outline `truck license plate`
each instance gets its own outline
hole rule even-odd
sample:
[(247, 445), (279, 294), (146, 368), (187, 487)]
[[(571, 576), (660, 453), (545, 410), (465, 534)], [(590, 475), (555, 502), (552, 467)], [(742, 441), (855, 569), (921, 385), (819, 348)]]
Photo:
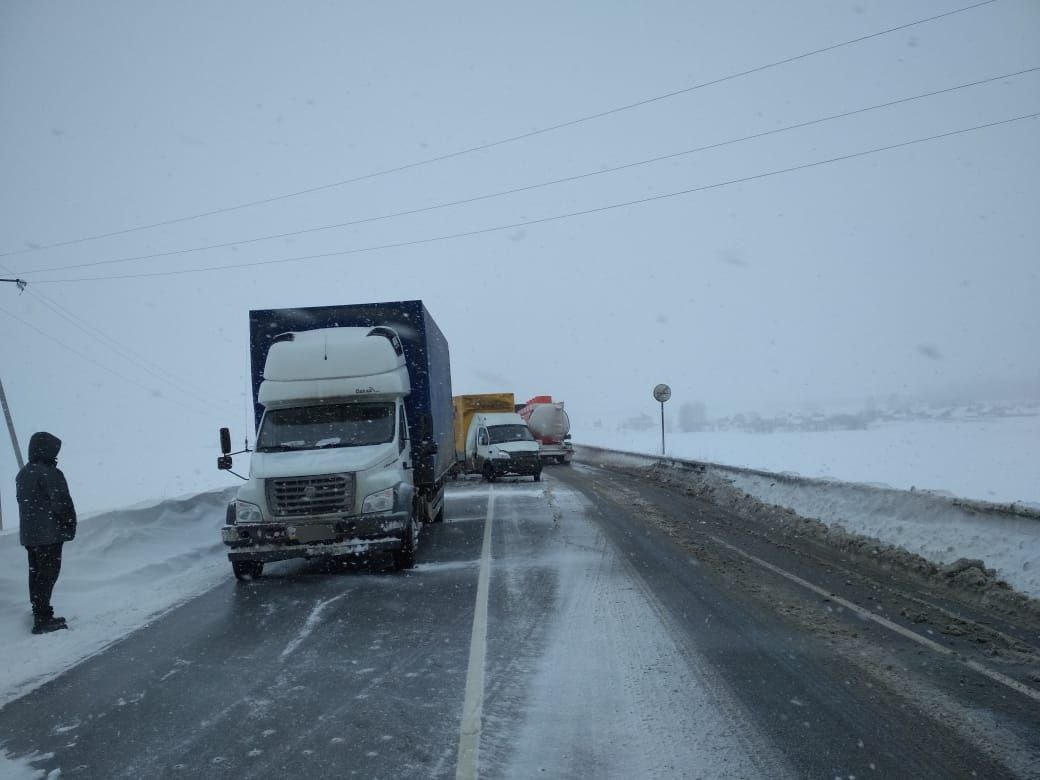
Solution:
[(288, 528), (287, 531), (290, 539), (303, 543), (325, 540), (331, 539), (335, 537), (335, 532), (330, 526), (324, 525), (306, 525)]

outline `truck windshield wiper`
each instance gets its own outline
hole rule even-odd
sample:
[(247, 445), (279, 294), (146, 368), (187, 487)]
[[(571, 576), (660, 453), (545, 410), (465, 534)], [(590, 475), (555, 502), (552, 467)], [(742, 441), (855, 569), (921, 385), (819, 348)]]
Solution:
[(273, 445), (268, 445), (256, 448), (258, 452), (281, 452), (299, 449), (301, 448), (297, 445), (283, 444), (275, 444)]

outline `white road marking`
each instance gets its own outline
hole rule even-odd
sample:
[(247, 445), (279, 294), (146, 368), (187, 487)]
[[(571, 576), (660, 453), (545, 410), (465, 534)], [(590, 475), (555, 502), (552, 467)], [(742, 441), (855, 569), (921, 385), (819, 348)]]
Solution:
[(478, 760), (482, 721), (482, 710), (484, 694), (484, 672), (486, 647), (488, 598), (491, 552), (491, 533), (494, 511), (494, 489), (489, 485), (487, 513), (485, 523), (475, 608), (471, 638), (467, 678), (458, 751), (456, 780), (475, 780), (478, 776)]
[(314, 628), (317, 624), (321, 613), (325, 607), (348, 594), (344, 593), (329, 599), (318, 603), (312, 610), (299, 634), (292, 640), (288, 644), (282, 652), (280, 656), (280, 660), (284, 661), (312, 632)]
[(953, 651), (890, 620), (813, 584), (714, 536), (710, 536), (716, 543), (777, 574), (852, 611), (861, 617), (868, 619), (940, 654), (954, 657), (969, 668), (986, 677), (1034, 700), (1040, 702), (1040, 691), (1027, 686), (1008, 676), (988, 668), (977, 662), (961, 658)]

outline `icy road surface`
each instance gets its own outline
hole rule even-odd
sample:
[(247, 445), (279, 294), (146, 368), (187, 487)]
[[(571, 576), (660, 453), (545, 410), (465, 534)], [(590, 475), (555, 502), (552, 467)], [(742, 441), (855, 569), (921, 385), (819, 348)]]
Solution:
[[(816, 550), (800, 551), (734, 527), (720, 509), (620, 472), (579, 466), (546, 470), (544, 482), (459, 483), (450, 489), (445, 523), (424, 530), (417, 569), (395, 575), (372, 565), (326, 570), (315, 563), (270, 564), (261, 580), (240, 584), (227, 580), (0, 710), (0, 771), (87, 777), (708, 777), (1029, 776), (1040, 764), (1040, 700), (1028, 675), (1036, 668), (1032, 628), (1000, 622), (998, 634), (1019, 647), (1011, 660), (972, 655), (978, 634), (936, 635), (934, 617), (951, 606)], [(900, 633), (855, 612), (858, 603), (898, 621), (898, 598), (912, 598), (926, 618)], [(824, 598), (795, 580), (841, 594)]]

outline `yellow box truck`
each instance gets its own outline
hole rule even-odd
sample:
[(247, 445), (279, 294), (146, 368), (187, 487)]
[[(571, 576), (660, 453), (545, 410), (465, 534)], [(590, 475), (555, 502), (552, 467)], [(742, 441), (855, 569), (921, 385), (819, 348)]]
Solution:
[(466, 437), (473, 415), (479, 412), (487, 413), (508, 412), (515, 412), (515, 401), (513, 393), (494, 393), (490, 394), (462, 395), (453, 397), (454, 415), (455, 449), (457, 463), (461, 464), (466, 459)]

